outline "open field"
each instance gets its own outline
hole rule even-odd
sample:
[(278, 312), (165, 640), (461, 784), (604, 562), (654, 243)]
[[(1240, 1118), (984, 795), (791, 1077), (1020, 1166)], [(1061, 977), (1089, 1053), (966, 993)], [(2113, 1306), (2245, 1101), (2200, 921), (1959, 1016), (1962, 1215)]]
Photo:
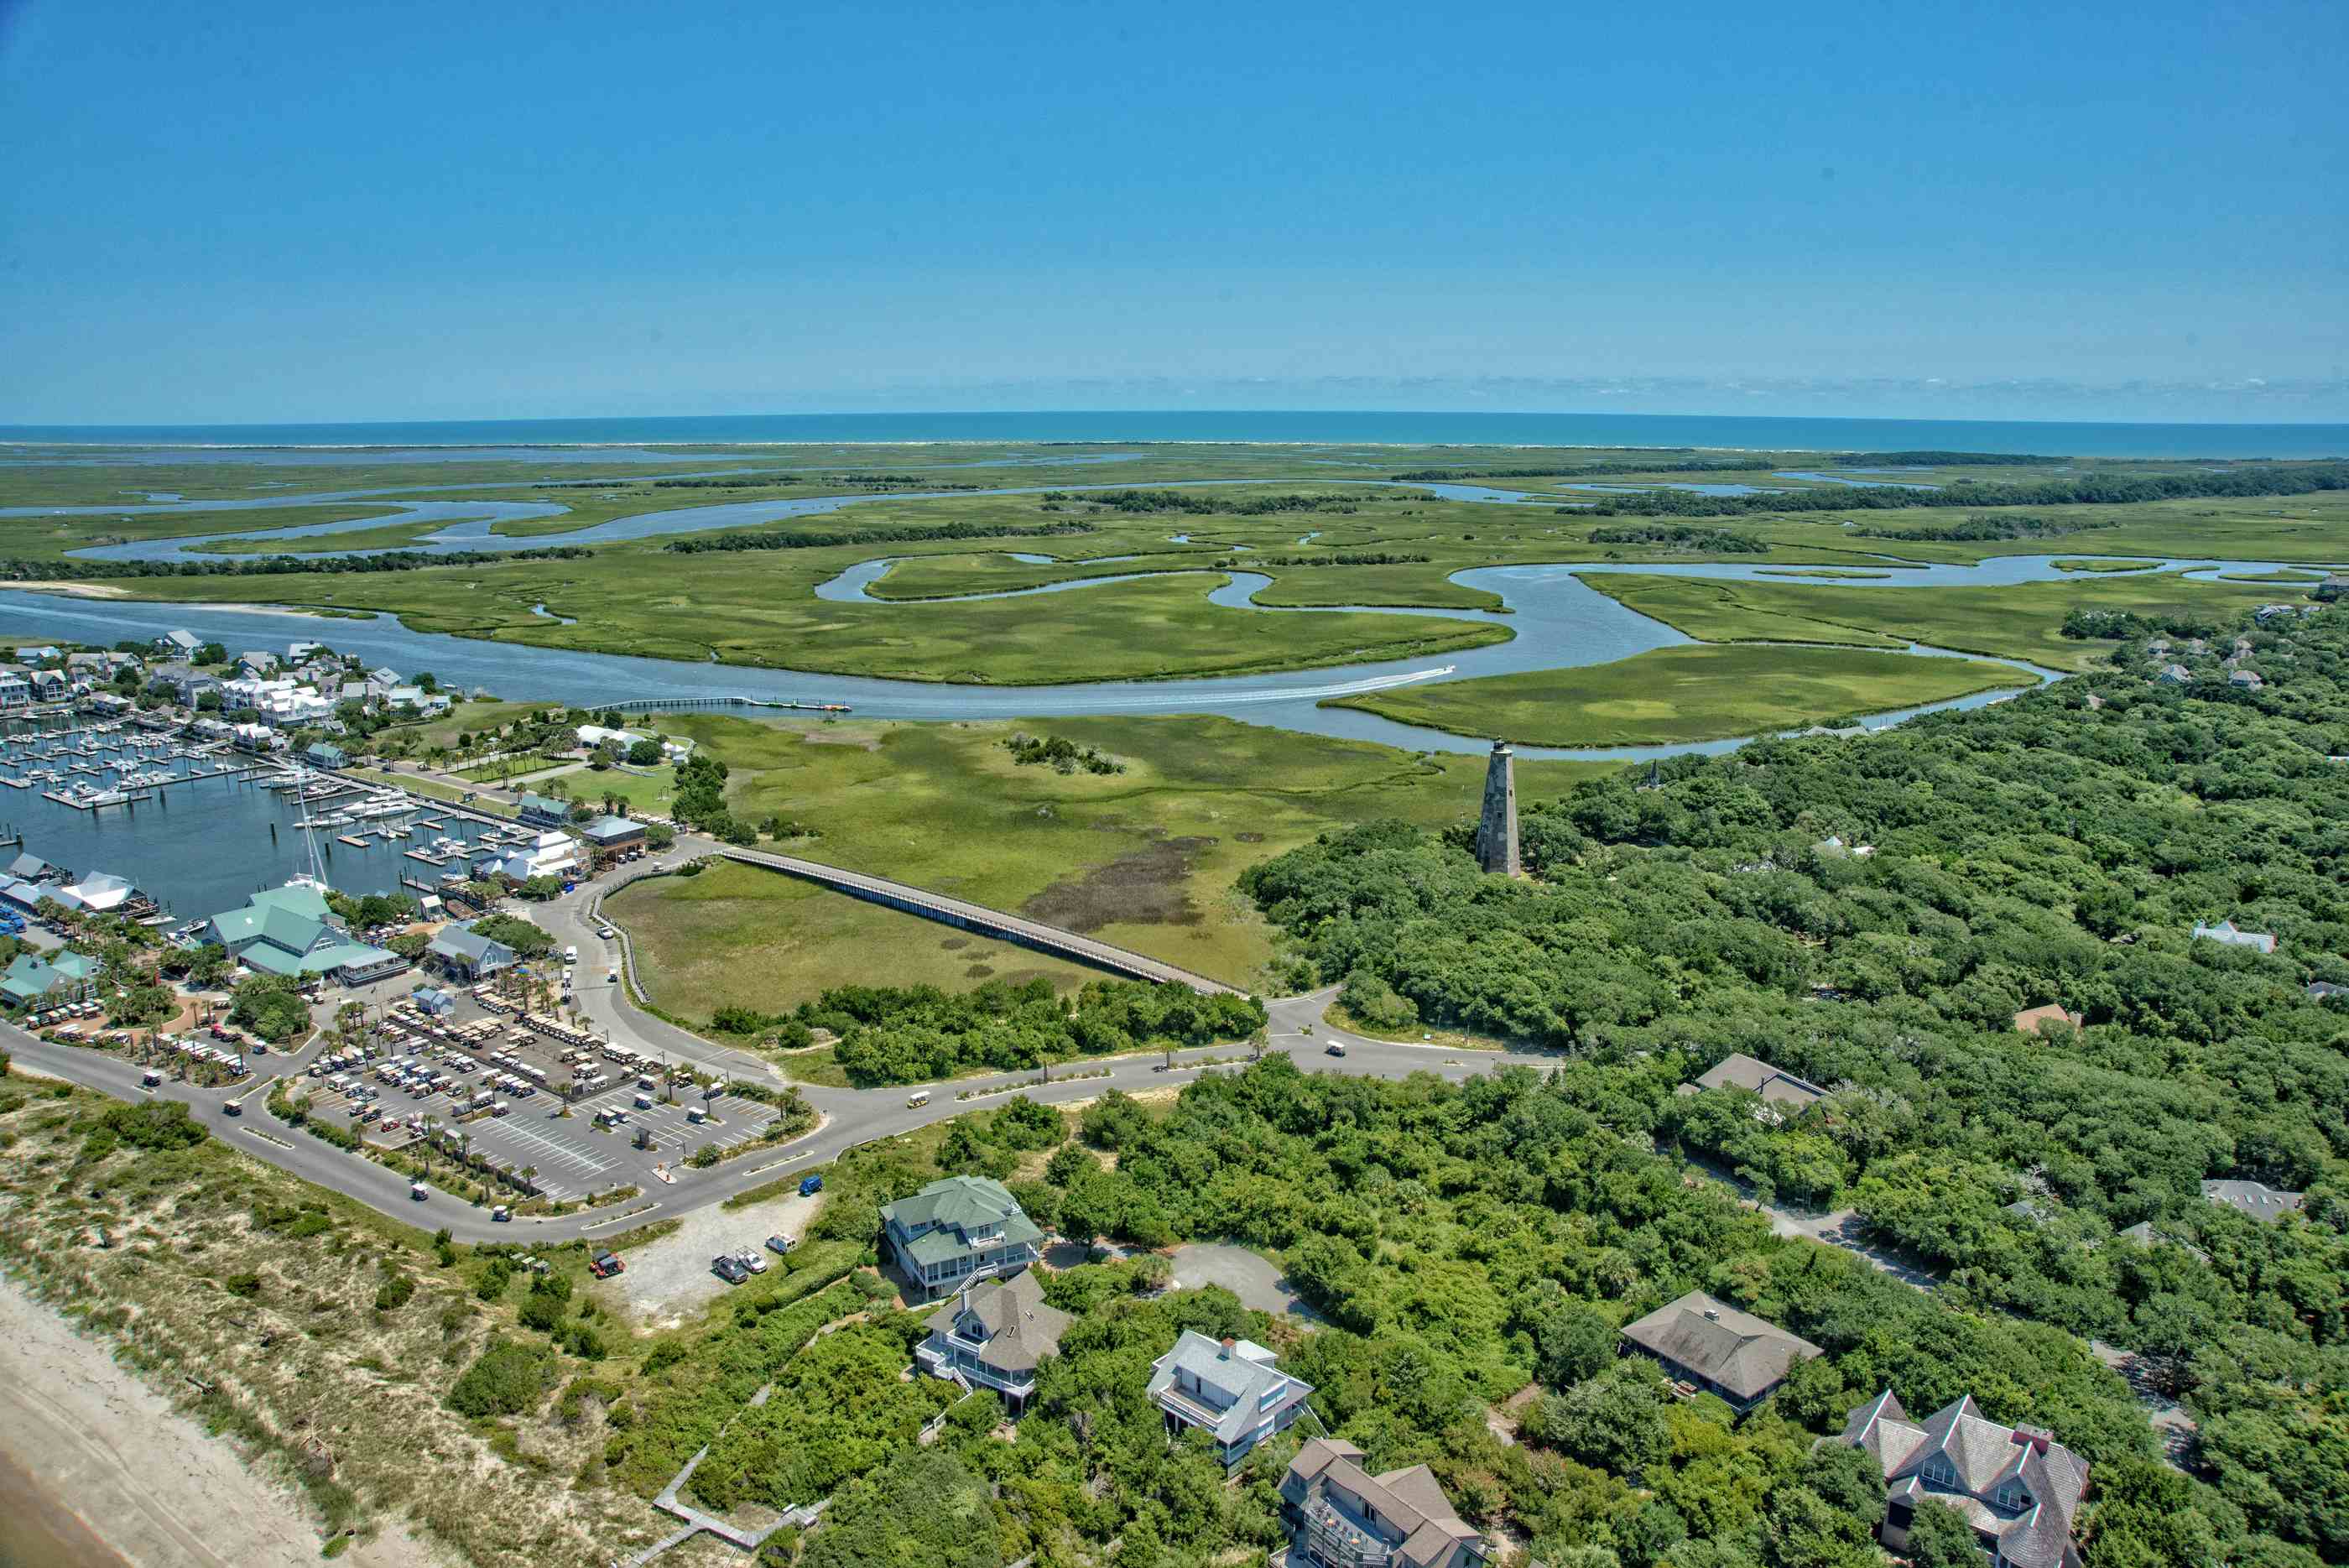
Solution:
[(1524, 744), (1574, 746), (1661, 744), (1767, 732), (1943, 701), (1987, 690), (2030, 686), (2031, 677), (2007, 667), (1976, 660), (1928, 658), (1858, 649), (1739, 645), (1701, 645), (1658, 649), (1607, 664), (1454, 681), (1329, 701), (1322, 705), (1361, 709), (1408, 723), (1464, 734), (1502, 736)]
[(1100, 972), (992, 939), (964, 932), (740, 863), (720, 862), (697, 876), (647, 879), (605, 900), (605, 912), (628, 930), (637, 956), (639, 978), (649, 993), (672, 1011), (698, 1017), (727, 1004), (775, 1012), (834, 987), (885, 980), (892, 985), (931, 984), (948, 991), (967, 990), (990, 978), (1019, 983), (1041, 977), (1065, 993), (1102, 976)]
[[(761, 722), (719, 716), (671, 715), (663, 728), (692, 736), (730, 766), (729, 807), (744, 821), (777, 815), (814, 828), (821, 836), (779, 845), (786, 853), (878, 874), (1049, 920), (1241, 985), (1258, 979), (1271, 953), (1270, 931), (1231, 888), (1240, 868), (1340, 826), (1392, 815), (1434, 825), (1474, 815), (1482, 786), (1483, 759), (1447, 753), (1416, 757), (1372, 744), (1291, 735), (1216, 718), (1069, 719), (1016, 723)], [(611, 904), (639, 941), (655, 1000), (694, 1017), (726, 1001), (778, 1012), (829, 984), (877, 971), (862, 942), (919, 957), (925, 977), (973, 985), (965, 950), (937, 948), (952, 932), (776, 877), (729, 875), (709, 912), (690, 909), (705, 896), (685, 884), (631, 891)], [(1001, 742), (1017, 731), (1061, 735), (1123, 760), (1125, 772), (1105, 776), (1017, 764)], [(1610, 765), (1536, 762), (1520, 764), (1520, 792), (1534, 799)], [(1047, 961), (1017, 949), (984, 961), (1000, 974)], [(724, 995), (700, 987), (721, 970), (729, 973)], [(642, 928), (638, 912), (678, 906)], [(687, 991), (664, 989), (664, 975), (689, 982)]]
[(1589, 586), (1703, 641), (1785, 640), (1873, 644), (1912, 641), (1967, 652), (2023, 659), (2054, 669), (2083, 672), (2100, 666), (2111, 645), (2062, 637), (2063, 618), (2073, 608), (2128, 611), (2150, 618), (2225, 618), (2272, 599), (2273, 588), (2188, 582), (2177, 574), (2095, 577), (2076, 581), (1984, 587), (1895, 588), (1746, 582), (1706, 582), (1632, 576), (1593, 576)]

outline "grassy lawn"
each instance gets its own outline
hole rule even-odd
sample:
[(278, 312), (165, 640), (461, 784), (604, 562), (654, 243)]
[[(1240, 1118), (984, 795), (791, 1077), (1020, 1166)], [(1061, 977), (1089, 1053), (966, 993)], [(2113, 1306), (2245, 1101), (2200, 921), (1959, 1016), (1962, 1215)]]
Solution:
[(1955, 698), (1981, 691), (2031, 685), (2030, 677), (1994, 663), (1856, 649), (1699, 644), (1655, 650), (1608, 664), (1462, 680), (1331, 700), (1323, 705), (1359, 708), (1405, 722), (1464, 734), (1500, 735), (1520, 743), (1567, 746), (1657, 744), (1766, 732)]
[(631, 815), (667, 815), (673, 795), (674, 770), (665, 766), (636, 774), (616, 766), (600, 771), (588, 768), (565, 775), (564, 780), (569, 798), (600, 805), (606, 795), (616, 795), (627, 804)]
[(1102, 972), (838, 894), (758, 867), (723, 861), (696, 877), (653, 878), (635, 885), (605, 901), (605, 911), (627, 929), (637, 953), (640, 979), (652, 997), (672, 1010), (698, 1019), (728, 1003), (776, 1012), (836, 986), (859, 983), (931, 984), (950, 991), (967, 990), (992, 977), (1022, 982), (1041, 976), (1065, 993), (1102, 976)]
[[(876, 873), (1075, 929), (1238, 985), (1263, 979), (1272, 935), (1232, 887), (1241, 868), (1337, 826), (1392, 815), (1430, 825), (1472, 816), (1480, 798), (1484, 760), (1448, 753), (1422, 758), (1378, 745), (1288, 734), (1214, 717), (1068, 719), (1015, 723), (761, 722), (715, 715), (673, 715), (664, 727), (690, 735), (729, 764), (731, 809), (752, 822), (772, 814), (812, 826), (820, 836), (778, 846), (815, 860)], [(856, 945), (882, 913), (779, 877), (740, 885), (768, 914), (741, 919), (726, 942), (758, 943), (762, 927), (804, 919), (812, 903), (852, 906), (804, 968), (784, 971), (744, 958), (698, 929), (678, 947), (657, 932), (639, 934), (654, 972), (682, 973), (697, 965), (730, 965), (734, 992), (654, 991), (665, 1006), (699, 1016), (721, 999), (777, 1010), (801, 999), (808, 975), (893, 974)], [(1107, 776), (1018, 765), (1001, 742), (1016, 731), (1061, 735), (1123, 759), (1126, 772)], [(1538, 762), (1520, 764), (1520, 792), (1535, 799), (1609, 765)]]
[(2273, 588), (2190, 582), (2176, 573), (2152, 576), (2092, 576), (2075, 581), (1982, 587), (1892, 588), (1749, 582), (1705, 582), (1630, 576), (1597, 576), (1585, 579), (1595, 588), (1705, 641), (1781, 640), (1878, 644), (1912, 641), (1964, 651), (2024, 659), (2054, 669), (2083, 672), (2099, 667), (2109, 645), (2064, 638), (2059, 631), (2065, 614), (2075, 607), (2214, 619), (2226, 618), (2274, 598)]

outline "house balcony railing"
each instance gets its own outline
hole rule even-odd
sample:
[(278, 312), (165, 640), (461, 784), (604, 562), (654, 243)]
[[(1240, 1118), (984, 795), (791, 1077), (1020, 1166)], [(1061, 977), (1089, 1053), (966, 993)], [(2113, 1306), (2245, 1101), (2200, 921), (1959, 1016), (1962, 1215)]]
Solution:
[(957, 1373), (969, 1382), (1022, 1397), (1034, 1393), (1037, 1375), (1032, 1371), (1007, 1371), (988, 1366), (964, 1342), (950, 1339), (949, 1347), (944, 1348), (926, 1343), (916, 1348), (916, 1362), (934, 1376), (948, 1378)]
[(1212, 1430), (1223, 1420), (1230, 1407), (1216, 1407), (1176, 1386), (1170, 1386), (1158, 1395), (1160, 1404), (1168, 1412), (1185, 1421)]

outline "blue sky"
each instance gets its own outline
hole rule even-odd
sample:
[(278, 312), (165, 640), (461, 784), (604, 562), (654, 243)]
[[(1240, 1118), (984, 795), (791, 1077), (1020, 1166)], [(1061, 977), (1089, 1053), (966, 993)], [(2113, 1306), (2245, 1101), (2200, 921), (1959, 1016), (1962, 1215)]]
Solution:
[(0, 0), (0, 421), (369, 419), (1015, 406), (1476, 406), (2304, 420), (2349, 418), (2348, 7), (2333, 3), (1857, 5), (1343, 5), (389, 4), (171, 5), (98, 0)]

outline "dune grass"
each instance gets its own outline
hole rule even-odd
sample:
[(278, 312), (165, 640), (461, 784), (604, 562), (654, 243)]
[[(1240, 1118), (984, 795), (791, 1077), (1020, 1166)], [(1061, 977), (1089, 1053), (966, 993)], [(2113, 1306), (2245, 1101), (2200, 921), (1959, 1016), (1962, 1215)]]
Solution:
[(1665, 744), (1763, 733), (1952, 699), (1982, 691), (2032, 686), (2030, 676), (2008, 667), (1972, 659), (1940, 659), (1861, 649), (1742, 645), (1699, 645), (1659, 649), (1606, 664), (1445, 682), (1327, 701), (1323, 706), (1357, 708), (1408, 723), (1464, 734), (1502, 736), (1524, 744), (1566, 746)]

